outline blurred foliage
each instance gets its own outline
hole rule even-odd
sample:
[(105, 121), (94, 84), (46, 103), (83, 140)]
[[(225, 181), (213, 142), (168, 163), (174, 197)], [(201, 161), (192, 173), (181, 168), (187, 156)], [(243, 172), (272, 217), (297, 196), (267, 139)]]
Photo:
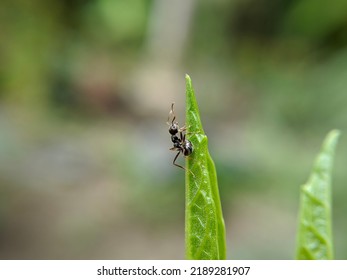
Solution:
[(332, 191), (331, 178), (331, 174), (333, 166), (333, 160), (336, 146), (340, 132), (337, 130), (333, 130), (326, 136), (321, 149), (314, 163), (313, 169), (307, 182), (301, 187), (300, 196), (299, 224), (297, 231), (296, 259), (303, 260), (315, 260), (319, 259), (332, 260), (334, 259), (333, 247), (331, 214), (332, 204), (331, 195)]
[[(170, 143), (165, 123), (171, 102), (176, 101), (179, 120), (183, 122), (184, 73), (190, 73), (199, 96), (201, 114), (217, 169), (226, 224), (228, 245), (232, 258), (258, 259), (292, 258), (294, 245), (299, 185), (305, 180), (322, 137), (332, 128), (341, 129), (342, 135), (333, 176), (334, 226), (337, 259), (347, 258), (346, 225), (344, 218), (346, 209), (345, 171), (347, 146), (343, 136), (347, 121), (345, 106), (347, 102), (347, 4), (343, 1), (310, 0), (168, 1), (103, 0), (47, 1), (1, 0), (0, 8), (0, 258), (136, 258), (184, 258), (184, 192), (182, 171), (171, 168)], [(275, 222), (277, 230), (268, 232)]]

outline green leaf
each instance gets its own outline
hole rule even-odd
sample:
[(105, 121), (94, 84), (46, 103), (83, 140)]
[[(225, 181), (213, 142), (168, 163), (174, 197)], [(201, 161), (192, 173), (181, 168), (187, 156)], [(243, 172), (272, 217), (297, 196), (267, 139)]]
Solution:
[(192, 154), (186, 158), (186, 208), (185, 212), (186, 220), (185, 224), (186, 244), (186, 257), (189, 259), (201, 260), (202, 259), (226, 259), (225, 229), (218, 187), (216, 172), (214, 163), (208, 151), (208, 141), (207, 137), (204, 133), (200, 118), (199, 112), (190, 77), (186, 74), (186, 115), (187, 137), (191, 142), (194, 149)]
[(297, 241), (297, 245), (296, 258), (302, 260), (312, 260), (333, 259), (332, 225), (331, 218), (331, 210), (332, 206), (331, 195), (331, 173), (333, 165), (334, 153), (339, 134), (339, 131), (333, 129), (327, 136), (322, 146), (321, 151), (315, 161), (312, 172), (308, 181), (301, 189), (299, 223)]

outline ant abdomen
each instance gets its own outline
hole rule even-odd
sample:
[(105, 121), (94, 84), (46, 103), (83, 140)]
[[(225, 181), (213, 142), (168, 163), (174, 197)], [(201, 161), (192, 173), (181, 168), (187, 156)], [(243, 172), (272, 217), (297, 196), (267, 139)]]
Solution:
[(184, 156), (190, 156), (188, 155), (192, 154), (193, 150), (193, 146), (191, 142), (189, 140), (185, 140), (184, 145), (184, 153), (183, 151)]

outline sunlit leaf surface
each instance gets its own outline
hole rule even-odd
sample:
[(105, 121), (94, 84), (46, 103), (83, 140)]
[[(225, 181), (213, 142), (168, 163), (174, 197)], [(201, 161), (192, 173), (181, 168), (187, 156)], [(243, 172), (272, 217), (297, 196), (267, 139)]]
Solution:
[(226, 259), (225, 229), (218, 188), (216, 172), (214, 163), (208, 151), (208, 140), (203, 130), (196, 100), (190, 77), (186, 74), (186, 103), (187, 101), (186, 114), (187, 136), (192, 143), (194, 148), (193, 152), (186, 160), (186, 165), (187, 169), (186, 174), (186, 255), (188, 259)]

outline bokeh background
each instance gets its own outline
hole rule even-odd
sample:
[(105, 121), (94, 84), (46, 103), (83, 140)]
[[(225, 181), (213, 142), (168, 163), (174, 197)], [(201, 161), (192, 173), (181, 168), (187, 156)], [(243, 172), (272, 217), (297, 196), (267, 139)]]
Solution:
[(143, 0), (1, 0), (0, 7), (0, 259), (184, 259), (184, 171), (172, 166), (173, 154), (166, 122), (171, 103), (175, 101), (178, 120), (184, 125), (185, 73), (189, 74), (193, 81), (212, 155), (216, 163), (227, 232), (228, 257), (234, 259), (294, 259), (300, 185), (306, 181), (323, 139), (331, 129), (338, 128), (343, 132), (337, 150), (333, 175), (333, 218), (336, 259), (347, 259), (347, 194), (346, 181), (347, 147), (345, 135), (347, 124), (347, 0), (200, 0)]

